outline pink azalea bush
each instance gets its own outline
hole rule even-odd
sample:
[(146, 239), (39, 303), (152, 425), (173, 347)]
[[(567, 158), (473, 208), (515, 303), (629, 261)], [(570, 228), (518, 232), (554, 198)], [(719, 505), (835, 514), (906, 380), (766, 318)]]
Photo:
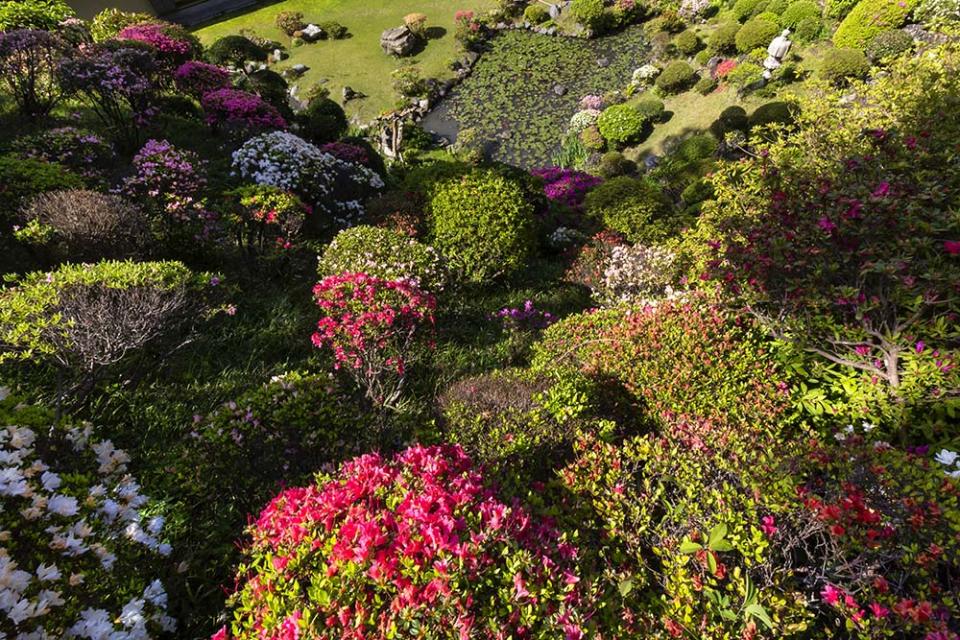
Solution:
[(544, 193), (550, 201), (578, 210), (582, 207), (584, 199), (588, 191), (604, 181), (600, 178), (580, 171), (558, 167), (550, 167), (539, 169), (535, 169), (530, 173), (544, 181)]
[(389, 405), (398, 399), (407, 375), (407, 367), (415, 358), (418, 339), (424, 328), (433, 327), (436, 300), (432, 295), (421, 290), (414, 282), (407, 280), (388, 280), (361, 273), (344, 273), (326, 277), (314, 287), (313, 294), (323, 314), (312, 337), (315, 347), (332, 349), (336, 368), (342, 368), (351, 374), (370, 400), (380, 406)]
[(167, 224), (176, 226), (180, 223), (207, 219), (208, 214), (204, 208), (202, 194), (206, 187), (203, 164), (194, 153), (176, 148), (169, 141), (150, 139), (133, 158), (134, 174), (127, 178), (121, 188), (121, 192), (135, 201), (145, 201), (152, 205), (152, 212), (159, 215)]
[(121, 30), (116, 36), (116, 40), (127, 40), (144, 43), (150, 45), (156, 50), (158, 60), (172, 62), (181, 62), (192, 56), (196, 51), (197, 45), (191, 39), (188, 33), (180, 27), (167, 24), (145, 23), (130, 25)]
[(198, 99), (210, 92), (231, 86), (231, 75), (229, 71), (219, 66), (194, 60), (190, 60), (179, 66), (174, 73), (174, 81), (177, 89)]
[(301, 638), (344, 640), (402, 638), (473, 639), (477, 640), (550, 638), (576, 640), (586, 637), (584, 626), (591, 609), (576, 563), (580, 551), (549, 523), (533, 517), (522, 505), (501, 502), (460, 446), (433, 446), (413, 446), (389, 460), (377, 454), (364, 455), (344, 464), (336, 476), (321, 476), (315, 485), (283, 491), (263, 511), (249, 530), (248, 562), (240, 568), (241, 585), (231, 599), (234, 609), (233, 621), (214, 636), (216, 640), (283, 640)]
[(206, 93), (202, 98), (201, 103), (205, 113), (205, 122), (212, 127), (227, 127), (244, 131), (251, 131), (269, 129), (286, 129), (287, 123), (274, 106), (266, 102), (257, 94), (230, 88), (223, 88)]

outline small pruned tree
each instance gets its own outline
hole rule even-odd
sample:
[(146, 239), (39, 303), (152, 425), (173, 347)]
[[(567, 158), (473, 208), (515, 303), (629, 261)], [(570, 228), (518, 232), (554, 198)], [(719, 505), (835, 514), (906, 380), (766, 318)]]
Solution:
[(36, 120), (46, 115), (65, 96), (65, 90), (57, 80), (57, 70), (62, 60), (70, 54), (69, 44), (58, 36), (46, 31), (31, 29), (19, 29), (0, 33), (0, 85), (13, 99), (22, 115), (31, 120)]

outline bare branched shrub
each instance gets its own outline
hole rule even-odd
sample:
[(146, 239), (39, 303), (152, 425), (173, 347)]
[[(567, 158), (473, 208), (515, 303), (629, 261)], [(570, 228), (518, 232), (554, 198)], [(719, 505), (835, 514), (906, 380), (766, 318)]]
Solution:
[(48, 230), (47, 236), (70, 260), (87, 260), (101, 258), (117, 258), (139, 256), (146, 249), (150, 235), (148, 220), (140, 208), (120, 196), (85, 190), (62, 190), (40, 194), (28, 203), (21, 214), (26, 222)]

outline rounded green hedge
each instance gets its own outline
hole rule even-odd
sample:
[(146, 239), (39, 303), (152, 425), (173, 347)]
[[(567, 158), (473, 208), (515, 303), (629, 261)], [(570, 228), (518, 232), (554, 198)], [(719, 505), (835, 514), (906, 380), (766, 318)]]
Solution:
[(766, 49), (772, 39), (780, 33), (780, 26), (774, 22), (760, 18), (754, 18), (743, 25), (737, 33), (735, 39), (737, 51), (743, 53), (747, 53), (759, 48)]
[(738, 21), (743, 22), (763, 11), (767, 3), (762, 0), (736, 0), (731, 11)]
[(655, 243), (660, 242), (675, 234), (682, 228), (684, 222), (678, 215), (657, 184), (648, 179), (638, 179), (622, 176), (613, 178), (593, 189), (585, 198), (585, 210), (589, 216), (602, 221), (605, 226), (624, 235), (630, 242), (641, 243)]
[(788, 124), (794, 120), (796, 107), (790, 103), (783, 101), (773, 101), (756, 108), (749, 118), (749, 125), (751, 128), (774, 123)]
[(662, 118), (665, 111), (665, 105), (663, 101), (653, 96), (645, 96), (633, 103), (634, 109), (647, 120), (653, 122), (657, 122)]
[(736, 50), (736, 36), (741, 27), (740, 23), (731, 22), (721, 24), (713, 31), (708, 40), (708, 45), (710, 49), (718, 53), (730, 53)]
[(852, 48), (863, 49), (878, 35), (884, 31), (901, 27), (916, 4), (916, 0), (861, 0), (850, 12), (839, 25), (833, 37), (833, 44), (839, 48)]
[(632, 105), (622, 104), (608, 107), (599, 116), (597, 125), (603, 138), (613, 145), (623, 145), (637, 140), (643, 132), (646, 119)]
[(569, 10), (571, 15), (581, 24), (591, 28), (595, 28), (599, 26), (603, 18), (604, 12), (604, 4), (603, 0), (573, 0)]
[(793, 36), (796, 41), (801, 42), (814, 42), (819, 36), (823, 28), (823, 24), (820, 18), (812, 17), (808, 17), (799, 21), (794, 31)]
[(300, 122), (302, 136), (317, 144), (322, 144), (335, 141), (348, 130), (348, 120), (342, 107), (331, 99), (324, 97), (312, 100), (304, 111), (297, 116)]
[(226, 66), (242, 67), (245, 61), (264, 61), (268, 58), (266, 52), (250, 39), (240, 35), (229, 35), (218, 39), (212, 43), (205, 53), (209, 62), (219, 65)]
[(679, 52), (685, 55), (690, 56), (694, 55), (701, 48), (701, 43), (698, 37), (693, 31), (686, 30), (675, 36), (674, 43)]
[(821, 10), (819, 4), (811, 0), (794, 0), (782, 14), (780, 19), (780, 23), (784, 28), (794, 29), (802, 20), (813, 17), (819, 20), (821, 16)]
[(675, 60), (667, 65), (656, 79), (655, 84), (658, 89), (663, 92), (669, 94), (682, 92), (694, 84), (696, 80), (696, 74), (694, 70), (687, 62), (680, 60)]
[(834, 84), (840, 84), (850, 79), (864, 77), (869, 72), (870, 64), (863, 50), (852, 48), (837, 48), (828, 53), (822, 62), (818, 72), (820, 78)]
[(537, 3), (526, 7), (523, 14), (525, 20), (533, 24), (540, 24), (549, 20), (550, 18), (549, 12), (544, 5)]
[(461, 177), (442, 182), (433, 190), (429, 203), (433, 244), (446, 258), (452, 268), (468, 281), (480, 283), (516, 272), (525, 265), (533, 250), (535, 238), (533, 208), (525, 198), (523, 187), (492, 170), (475, 170)]

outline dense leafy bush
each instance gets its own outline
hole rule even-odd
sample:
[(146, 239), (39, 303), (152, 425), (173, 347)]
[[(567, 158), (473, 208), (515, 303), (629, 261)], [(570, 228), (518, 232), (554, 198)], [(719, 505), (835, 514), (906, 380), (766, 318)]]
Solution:
[(533, 249), (533, 209), (526, 199), (523, 188), (516, 182), (489, 170), (477, 170), (461, 177), (442, 182), (434, 190), (430, 197), (431, 233), (436, 248), (446, 257), (452, 269), (470, 281), (480, 283), (515, 272), (524, 266)]
[(901, 27), (912, 10), (917, 4), (916, 0), (861, 0), (850, 12), (839, 25), (832, 39), (835, 47), (864, 49), (880, 32)]
[(248, 38), (240, 35), (230, 35), (218, 39), (209, 46), (206, 52), (207, 59), (213, 64), (241, 68), (246, 61), (254, 61), (258, 62), (267, 60), (267, 53), (260, 47)]
[(342, 39), (348, 37), (349, 31), (347, 27), (335, 21), (324, 21), (318, 23), (318, 26), (326, 33), (329, 38), (336, 40)]
[(13, 99), (19, 110), (27, 118), (35, 120), (47, 114), (63, 98), (64, 92), (57, 80), (56, 73), (63, 58), (69, 54), (70, 46), (59, 36), (41, 30), (19, 29), (0, 33), (0, 84)]
[(114, 38), (120, 31), (129, 26), (139, 24), (155, 23), (157, 20), (156, 16), (144, 13), (127, 12), (114, 8), (108, 8), (101, 11), (91, 20), (90, 27), (91, 35), (95, 42), (102, 42)]
[(800, 42), (805, 43), (814, 42), (820, 35), (824, 25), (820, 19), (812, 17), (808, 17), (801, 20), (797, 25), (793, 34), (795, 39)]
[(719, 85), (717, 81), (708, 75), (703, 75), (694, 86), (694, 90), (698, 93), (705, 96), (716, 90)]
[(674, 40), (674, 43), (679, 51), (686, 56), (691, 56), (697, 52), (701, 47), (701, 43), (697, 35), (693, 31), (687, 30), (677, 35)]
[[(412, 447), (390, 460), (373, 453), (350, 461), (333, 477), (321, 477), (316, 485), (288, 490), (273, 499), (250, 530), (252, 541), (229, 631), (225, 628), (217, 638), (259, 638), (262, 629), (292, 637), (339, 638), (355, 632), (374, 639), (421, 634), (437, 638), (518, 636), (520, 629), (534, 637), (583, 637), (589, 600), (574, 561), (578, 551), (549, 524), (534, 519), (520, 504), (509, 506), (500, 502), (460, 447)], [(278, 585), (278, 597), (258, 586), (264, 584)], [(307, 590), (282, 586), (301, 582), (315, 586)]]
[(688, 162), (693, 162), (711, 157), (716, 153), (718, 146), (716, 139), (708, 134), (697, 134), (685, 138), (678, 146), (675, 152), (676, 156)]
[(33, 29), (51, 31), (55, 30), (59, 23), (75, 15), (73, 10), (64, 0), (33, 0), (29, 2), (23, 2), (19, 0), (4, 0), (0, 5), (0, 32), (12, 31), (19, 29)]
[(592, 29), (598, 29), (602, 24), (604, 13), (604, 5), (603, 0), (573, 0), (570, 9), (570, 13), (579, 23)]
[(348, 126), (348, 122), (342, 107), (332, 100), (325, 98), (313, 99), (306, 109), (298, 115), (303, 135), (316, 144), (322, 144), (335, 141), (345, 133)]
[(841, 20), (847, 16), (851, 10), (855, 7), (859, 0), (828, 0), (825, 4), (825, 12), (828, 17), (837, 20)]
[(184, 63), (174, 72), (174, 81), (178, 90), (199, 99), (209, 92), (230, 87), (231, 83), (231, 75), (229, 71), (216, 65), (192, 60)]
[(625, 104), (608, 106), (598, 117), (597, 126), (602, 136), (611, 144), (621, 146), (637, 140), (644, 130), (645, 119), (633, 106)]
[(303, 12), (293, 11), (281, 11), (276, 16), (274, 22), (277, 27), (288, 36), (293, 36), (294, 32), (302, 30), (307, 26), (304, 20)]
[(4, 185), (0, 191), (0, 223), (5, 227), (13, 222), (19, 209), (33, 196), (50, 191), (62, 189), (78, 189), (83, 187), (83, 179), (56, 163), (23, 158), (13, 154), (0, 155), (0, 184)]
[(741, 27), (738, 23), (732, 22), (726, 22), (720, 24), (710, 35), (708, 42), (710, 49), (718, 53), (732, 53), (736, 51), (736, 36)]
[(442, 259), (432, 247), (425, 245), (410, 237), (388, 229), (362, 225), (341, 231), (326, 248), (319, 260), (318, 272), (322, 277), (344, 273), (363, 273), (387, 280), (410, 280), (426, 292), (438, 293), (443, 290), (447, 279)]
[(675, 60), (666, 65), (661, 73), (655, 81), (655, 85), (661, 92), (669, 94), (682, 92), (689, 88), (696, 80), (696, 74), (694, 70), (687, 62), (679, 60)]
[(426, 27), (428, 18), (425, 14), (416, 12), (404, 15), (404, 25), (415, 35), (419, 37), (425, 37), (427, 27)]
[(169, 234), (174, 236), (183, 230), (187, 230), (189, 223), (201, 222), (208, 216), (201, 198), (206, 186), (205, 165), (194, 152), (177, 148), (168, 141), (151, 139), (147, 141), (131, 161), (135, 172), (125, 179), (122, 190), (131, 200), (144, 203), (150, 214), (159, 219)]
[(782, 14), (780, 18), (780, 25), (791, 30), (795, 29), (800, 22), (806, 19), (813, 18), (819, 20), (821, 16), (821, 10), (820, 5), (813, 0), (794, 0)]
[(636, 163), (628, 159), (621, 153), (617, 151), (611, 151), (606, 153), (602, 157), (598, 170), (601, 176), (606, 179), (619, 176), (631, 174), (635, 172), (637, 168)]
[(69, 126), (46, 129), (39, 133), (18, 138), (11, 143), (11, 149), (22, 157), (49, 162), (55, 162), (83, 177), (89, 184), (96, 185), (103, 183), (103, 172), (112, 164), (116, 155), (111, 145), (92, 131)]
[(4, 617), (0, 624), (0, 631), (9, 637), (130, 637), (145, 638), (160, 637), (175, 630), (176, 621), (167, 614), (167, 594), (160, 578), (169, 573), (170, 545), (164, 541), (164, 515), (146, 515), (157, 506), (142, 491), (127, 467), (131, 457), (108, 440), (97, 437), (92, 426), (63, 427), (50, 411), (21, 404), (12, 396), (0, 401), (0, 454), (4, 462), (0, 494), (0, 528), (5, 532), (0, 546), (0, 574), (4, 579)]
[(608, 228), (623, 234), (632, 242), (659, 242), (678, 232), (685, 221), (673, 211), (671, 205), (658, 186), (647, 178), (635, 179), (624, 176), (611, 179), (591, 191), (584, 202), (587, 214), (602, 222)]
[(828, 50), (820, 65), (818, 72), (821, 78), (833, 84), (840, 84), (855, 78), (863, 78), (869, 72), (870, 63), (863, 51), (859, 49), (845, 48)]
[(764, 0), (736, 0), (732, 8), (732, 13), (741, 23), (758, 14), (762, 11), (765, 4)]
[(644, 96), (632, 103), (633, 108), (648, 121), (655, 123), (660, 121), (663, 117), (665, 110), (665, 105), (663, 101), (653, 96)]
[(116, 35), (116, 39), (120, 41), (126, 40), (143, 43), (152, 47), (156, 54), (157, 60), (167, 65), (178, 66), (188, 59), (199, 55), (202, 48), (198, 39), (181, 26), (164, 23), (141, 23), (126, 26)]
[(870, 59), (874, 61), (879, 61), (888, 58), (893, 58), (909, 50), (913, 47), (913, 38), (907, 32), (897, 29), (893, 29), (879, 33), (876, 37), (875, 36), (867, 46), (865, 52)]
[(726, 134), (737, 131), (745, 133), (749, 127), (749, 119), (745, 110), (736, 104), (723, 110), (715, 121), (711, 124), (710, 131), (719, 140), (723, 140)]
[(223, 88), (211, 91), (203, 95), (201, 102), (205, 115), (205, 122), (215, 129), (224, 128), (245, 135), (250, 133), (267, 129), (286, 129), (286, 122), (275, 107), (256, 94), (230, 88)]
[(524, 19), (533, 24), (542, 24), (550, 19), (550, 14), (544, 5), (534, 3), (527, 6), (524, 11)]
[(137, 256), (147, 247), (150, 239), (149, 221), (141, 210), (120, 196), (84, 190), (48, 191), (33, 198), (22, 210), (21, 217), (28, 225), (17, 232), (17, 237), (56, 247), (61, 257), (76, 261), (90, 261), (102, 258), (120, 258)]
[(773, 101), (764, 104), (756, 108), (749, 116), (749, 125), (751, 129), (764, 126), (770, 124), (788, 124), (794, 121), (796, 116), (797, 108), (793, 103), (782, 101)]
[(737, 51), (744, 53), (748, 53), (758, 48), (766, 48), (772, 39), (779, 34), (780, 28), (778, 24), (774, 22), (760, 18), (754, 18), (745, 23), (736, 34), (735, 40)]

